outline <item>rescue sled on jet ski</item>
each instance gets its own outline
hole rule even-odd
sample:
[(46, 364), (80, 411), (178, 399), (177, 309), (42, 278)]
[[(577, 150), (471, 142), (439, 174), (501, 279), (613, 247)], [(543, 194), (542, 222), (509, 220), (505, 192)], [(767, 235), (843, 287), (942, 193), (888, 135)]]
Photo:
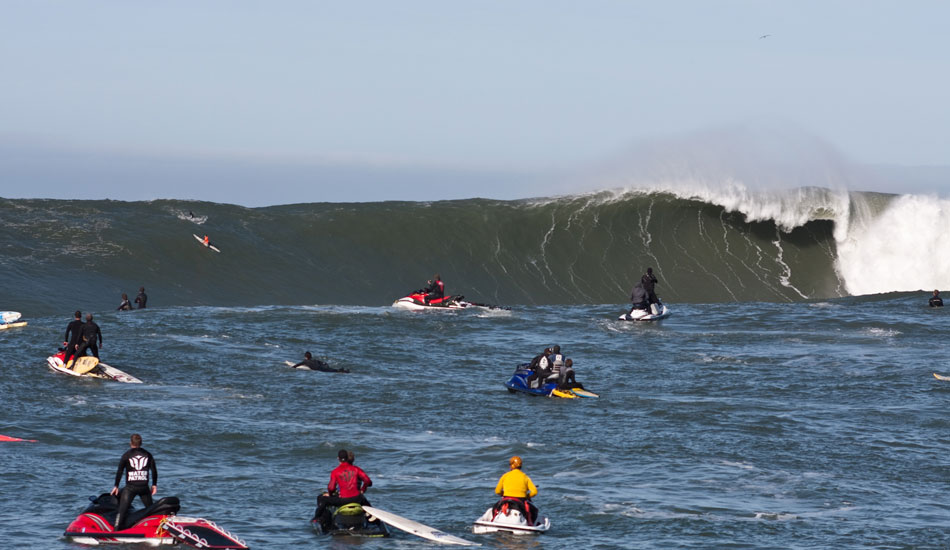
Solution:
[(331, 517), (329, 524), (323, 525), (316, 517), (310, 521), (315, 532), (319, 534), (338, 536), (365, 537), (377, 538), (391, 536), (385, 523), (369, 515), (359, 503), (351, 503), (338, 507), (327, 507)]
[(619, 317), (618, 320), (623, 321), (657, 321), (670, 316), (671, 312), (665, 304), (651, 304), (648, 309), (639, 309), (635, 308)]
[(528, 378), (534, 373), (529, 364), (522, 364), (516, 370), (512, 376), (504, 385), (510, 393), (523, 393), (531, 395), (572, 399), (580, 397), (599, 397), (598, 395), (584, 389), (577, 383), (574, 388), (560, 388), (558, 384), (558, 373), (550, 374), (545, 380), (534, 379), (529, 385)]
[(90, 498), (91, 504), (67, 527), (64, 536), (76, 543), (89, 545), (143, 543), (151, 546), (184, 544), (196, 548), (219, 549), (245, 549), (249, 548), (243, 541), (211, 521), (201, 518), (182, 517), (176, 515), (180, 508), (179, 498), (172, 496), (160, 499), (145, 509), (137, 510), (130, 508), (123, 529), (116, 530), (113, 524), (117, 516), (118, 499), (109, 493)]
[(530, 524), (522, 511), (523, 506), (521, 501), (507, 498), (502, 498), (474, 522), (473, 533), (478, 534), (485, 534), (499, 532), (505, 532), (519, 535), (540, 534), (550, 529), (551, 525), (550, 520), (546, 517), (532, 518)]
[[(60, 352), (47, 358), (47, 364), (54, 371), (73, 376), (103, 379), (126, 383), (142, 383), (141, 380), (105, 363), (99, 362), (97, 358), (89, 356), (70, 361), (69, 367), (63, 364), (65, 357), (65, 352), (61, 351)], [(73, 363), (78, 361), (81, 364), (93, 365), (90, 370), (83, 369), (75, 370)]]

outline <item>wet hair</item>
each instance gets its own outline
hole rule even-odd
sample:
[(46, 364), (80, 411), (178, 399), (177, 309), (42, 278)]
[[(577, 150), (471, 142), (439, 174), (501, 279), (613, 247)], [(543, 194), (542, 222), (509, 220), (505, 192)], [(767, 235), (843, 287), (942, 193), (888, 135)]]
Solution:
[(556, 354), (560, 353), (561, 348), (560, 347), (559, 345), (554, 345), (552, 349), (552, 352)]
[(652, 266), (647, 268), (647, 273), (648, 273), (652, 274), (653, 270)]
[(135, 433), (131, 435), (130, 440), (132, 446), (136, 447), (140, 447), (142, 443), (142, 438), (140, 434)]
[(355, 453), (352, 451), (347, 451), (347, 462), (352, 465), (355, 461)]
[(440, 274), (436, 273), (434, 277), (434, 280), (439, 281), (441, 281), (441, 277)]
[(93, 320), (93, 316), (91, 313), (87, 313), (86, 316), (87, 321), (91, 321)]
[(568, 358), (565, 362), (565, 366), (569, 368), (572, 367), (573, 363), (572, 359)]
[(139, 290), (140, 292), (144, 292), (145, 291), (145, 287), (143, 286), (144, 287), (140, 287)]
[(121, 296), (123, 300), (127, 300), (128, 298), (127, 294), (123, 293)]
[(939, 293), (939, 290), (937, 289), (935, 289), (934, 292), (935, 295)]
[(348, 462), (349, 454), (347, 450), (343, 449), (340, 449), (338, 453), (338, 459), (341, 461)]
[(77, 319), (81, 319), (82, 315), (82, 313), (80, 310), (76, 310), (74, 314), (75, 318)]
[(306, 353), (305, 351), (305, 358), (308, 359), (312, 359), (312, 355), (311, 352), (307, 351)]

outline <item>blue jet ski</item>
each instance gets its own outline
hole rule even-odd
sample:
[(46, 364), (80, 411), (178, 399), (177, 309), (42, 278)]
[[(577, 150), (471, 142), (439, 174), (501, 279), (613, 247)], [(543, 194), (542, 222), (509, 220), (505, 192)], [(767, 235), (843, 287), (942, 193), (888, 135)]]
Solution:
[(527, 363), (519, 366), (505, 385), (510, 393), (515, 393), (517, 392), (540, 396), (548, 396), (566, 398), (577, 398), (578, 396), (570, 390), (559, 390), (556, 376), (550, 377), (539, 385), (537, 380), (532, 381), (533, 388), (528, 386), (528, 377), (535, 373)]

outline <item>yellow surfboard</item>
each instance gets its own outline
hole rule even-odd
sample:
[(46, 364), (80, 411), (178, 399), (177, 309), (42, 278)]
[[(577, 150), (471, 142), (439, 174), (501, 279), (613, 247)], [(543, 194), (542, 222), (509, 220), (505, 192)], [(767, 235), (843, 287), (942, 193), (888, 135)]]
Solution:
[(552, 396), (571, 399), (575, 399), (578, 397), (574, 393), (569, 390), (564, 390), (554, 389), (551, 393)]
[(99, 362), (98, 358), (90, 356), (85, 356), (71, 361), (65, 366), (68, 368), (79, 374), (86, 374), (97, 366)]
[(950, 376), (946, 376), (937, 374), (938, 373), (933, 373), (933, 376), (937, 379), (939, 380), (950, 381)]

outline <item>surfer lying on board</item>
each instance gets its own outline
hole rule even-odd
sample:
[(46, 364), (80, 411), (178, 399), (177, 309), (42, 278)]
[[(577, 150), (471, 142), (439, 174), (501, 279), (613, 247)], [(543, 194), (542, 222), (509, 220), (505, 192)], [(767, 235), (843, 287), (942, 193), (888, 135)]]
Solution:
[(355, 457), (343, 448), (338, 453), (339, 464), (331, 473), (327, 491), (317, 497), (317, 506), (313, 519), (319, 521), (323, 527), (328, 528), (332, 518), (327, 506), (333, 506), (337, 507), (352, 503), (356, 503), (366, 506), (372, 506), (363, 494), (372, 485), (372, 481), (362, 469), (352, 464)]
[(431, 300), (444, 298), (444, 285), (439, 274), (436, 274), (432, 280), (427, 281), (427, 286), (423, 289), (423, 293), (425, 293), (424, 302), (427, 306)]
[(538, 516), (538, 508), (529, 500), (538, 494), (538, 490), (529, 477), (521, 471), (522, 459), (518, 456), (513, 456), (509, 461), (510, 471), (503, 475), (496, 486), (495, 493), (503, 498), (494, 505), (497, 511), (504, 501), (508, 501), (515, 508), (522, 512), (529, 525), (534, 525), (535, 521)]
[(349, 370), (343, 368), (337, 369), (332, 368), (325, 362), (318, 359), (313, 359), (311, 352), (307, 351), (304, 356), (304, 360), (292, 366), (292, 368), (297, 368), (303, 366), (315, 371), (339, 373), (349, 373)]
[(939, 295), (939, 290), (933, 290), (933, 296), (929, 300), (929, 307), (943, 307), (943, 302)]

